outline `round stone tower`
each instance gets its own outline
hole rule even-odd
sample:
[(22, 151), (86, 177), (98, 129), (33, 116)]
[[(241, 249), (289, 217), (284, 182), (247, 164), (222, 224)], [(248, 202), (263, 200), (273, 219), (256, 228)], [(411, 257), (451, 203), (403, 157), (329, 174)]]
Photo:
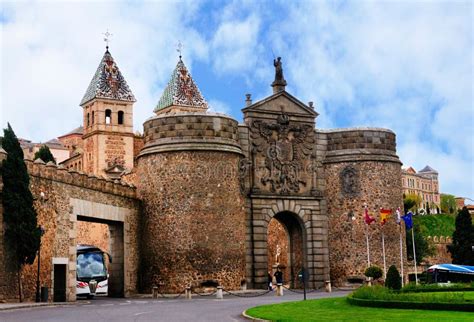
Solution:
[(158, 115), (147, 120), (144, 124), (145, 145), (138, 156), (137, 175), (140, 180), (137, 185), (137, 191), (143, 202), (141, 283), (144, 291), (150, 291), (150, 287), (157, 286), (164, 292), (181, 292), (188, 286), (199, 287), (218, 283), (228, 289), (238, 289), (245, 278), (245, 223), (244, 200), (240, 191), (238, 167), (242, 152), (238, 142), (238, 122), (227, 116), (205, 112), (207, 105), (180, 60), (170, 82), (155, 111)]
[[(382, 230), (384, 235), (386, 266), (396, 265), (400, 272), (400, 228), (396, 222), (396, 211), (397, 207), (403, 208), (401, 177), (401, 163), (396, 153), (396, 138), (394, 133), (390, 130), (378, 128), (348, 128), (321, 132), (322, 136), (326, 135), (327, 151), (324, 163), (326, 182), (326, 189), (329, 221), (329, 247), (331, 280), (337, 284), (343, 284), (347, 279), (363, 277), (368, 263), (366, 233), (369, 239), (369, 251), (371, 264), (384, 268), (382, 250)], [(382, 226), (380, 222), (380, 208), (392, 210), (389, 220)], [(364, 221), (364, 204), (368, 207), (369, 214), (377, 220), (367, 227)], [(405, 249), (404, 238), (402, 238), (402, 250), (405, 257)], [(404, 231), (402, 226), (402, 236), (404, 237)]]

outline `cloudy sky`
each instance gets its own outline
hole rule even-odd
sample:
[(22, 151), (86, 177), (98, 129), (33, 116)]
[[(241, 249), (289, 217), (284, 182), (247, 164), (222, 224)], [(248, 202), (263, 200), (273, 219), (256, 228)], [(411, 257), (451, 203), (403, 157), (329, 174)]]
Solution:
[(412, 165), (417, 171), (428, 164), (440, 172), (441, 191), (474, 199), (473, 15), (472, 1), (366, 1), (247, 1), (115, 2), (105, 1), (16, 1), (0, 3), (1, 47), (0, 120), (3, 128), (10, 121), (18, 136), (36, 141), (47, 141), (81, 125), (82, 115), (79, 103), (105, 51), (103, 34), (107, 29), (113, 34), (110, 50), (137, 99), (134, 112), (134, 130), (142, 132), (142, 122), (150, 116), (178, 60), (176, 43), (183, 43), (183, 59), (204, 95), (214, 110), (232, 115), (240, 121), (246, 93), (251, 93), (254, 100), (270, 95), (274, 71), (272, 64), (273, 55), (282, 56), (285, 77), (288, 82), (287, 90), (305, 102), (314, 101), (318, 112), (317, 127), (322, 129), (363, 126), (388, 127), (397, 133), (398, 153), (405, 167)]

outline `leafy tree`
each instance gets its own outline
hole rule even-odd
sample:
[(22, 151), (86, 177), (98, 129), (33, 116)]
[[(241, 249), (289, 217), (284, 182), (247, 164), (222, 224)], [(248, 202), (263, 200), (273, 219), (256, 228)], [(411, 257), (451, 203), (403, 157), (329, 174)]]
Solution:
[[(426, 257), (434, 255), (435, 250), (429, 243), (422, 233), (418, 224), (415, 224), (412, 229), (414, 229), (414, 239), (415, 243), (416, 261), (419, 265)], [(406, 237), (407, 259), (409, 260), (414, 260), (413, 251), (412, 234), (411, 229), (406, 231)]]
[(411, 210), (416, 206), (416, 210), (417, 210), (422, 201), (420, 196), (416, 194), (407, 194), (404, 198), (403, 203), (404, 201), (404, 212), (406, 213)]
[(55, 165), (56, 163), (56, 161), (50, 150), (48, 146), (44, 145), (40, 147), (40, 149), (35, 153), (34, 158), (34, 160), (38, 159), (38, 158), (47, 163), (50, 161), (52, 161)]
[(395, 265), (391, 265), (388, 270), (385, 282), (385, 286), (390, 289), (396, 290), (400, 290), (402, 286), (401, 281), (401, 277)]
[(372, 277), (375, 280), (381, 278), (383, 274), (383, 272), (381, 268), (377, 266), (373, 265), (366, 269), (364, 275), (368, 277)]
[(448, 250), (451, 254), (453, 264), (470, 265), (474, 265), (474, 256), (472, 248), (474, 245), (474, 230), (472, 224), (472, 219), (466, 207), (463, 207), (456, 217), (456, 228), (453, 234), (452, 244), (447, 246)]
[(40, 230), (37, 224), (37, 214), (33, 207), (33, 197), (29, 188), (29, 177), (26, 166), (23, 159), (24, 155), (17, 138), (9, 123), (7, 129), (4, 129), (4, 137), (2, 141), (3, 148), (7, 153), (7, 158), (2, 162), (1, 173), (3, 180), (3, 190), (2, 199), (4, 210), (5, 239), (17, 269), (19, 298), (22, 302), (21, 277), (21, 270), (24, 265), (33, 263), (39, 248), (40, 238)]
[(453, 214), (456, 209), (456, 203), (455, 198), (453, 195), (447, 194), (441, 194), (440, 199), (441, 212), (448, 214)]

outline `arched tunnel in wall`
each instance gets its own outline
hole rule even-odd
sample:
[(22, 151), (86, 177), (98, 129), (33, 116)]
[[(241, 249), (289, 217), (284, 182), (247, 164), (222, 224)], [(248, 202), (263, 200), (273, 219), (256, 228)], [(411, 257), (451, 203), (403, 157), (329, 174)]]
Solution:
[(124, 226), (122, 222), (83, 216), (77, 216), (77, 229), (76, 244), (82, 244), (96, 246), (105, 252), (110, 255), (110, 262), (108, 257), (106, 263), (107, 271), (109, 275), (108, 280), (108, 297), (124, 297)]

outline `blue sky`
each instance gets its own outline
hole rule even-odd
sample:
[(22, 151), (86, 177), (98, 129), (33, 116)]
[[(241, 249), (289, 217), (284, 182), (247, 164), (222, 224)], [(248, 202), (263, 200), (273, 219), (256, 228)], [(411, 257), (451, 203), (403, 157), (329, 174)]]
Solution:
[(213, 110), (229, 114), (240, 121), (246, 93), (251, 93), (254, 101), (270, 94), (274, 72), (272, 64), (273, 54), (282, 57), (288, 91), (305, 102), (314, 101), (318, 114), (317, 127), (322, 129), (364, 126), (387, 127), (397, 133), (398, 153), (405, 166), (412, 166), (418, 170), (428, 164), (440, 172), (441, 191), (474, 199), (474, 143), (473, 68), (473, 6), (471, 1), (356, 1), (254, 1), (159, 1), (137, 2), (97, 1), (1, 2), (0, 22), (1, 26), (1, 126), (10, 121), (18, 136), (38, 141), (45, 141), (65, 133), (82, 123), (82, 113), (78, 105), (104, 52), (103, 34), (108, 28), (113, 35), (110, 50), (138, 101), (134, 108), (134, 130), (142, 132), (142, 122), (150, 116), (177, 62), (176, 43), (183, 42), (183, 59)]

